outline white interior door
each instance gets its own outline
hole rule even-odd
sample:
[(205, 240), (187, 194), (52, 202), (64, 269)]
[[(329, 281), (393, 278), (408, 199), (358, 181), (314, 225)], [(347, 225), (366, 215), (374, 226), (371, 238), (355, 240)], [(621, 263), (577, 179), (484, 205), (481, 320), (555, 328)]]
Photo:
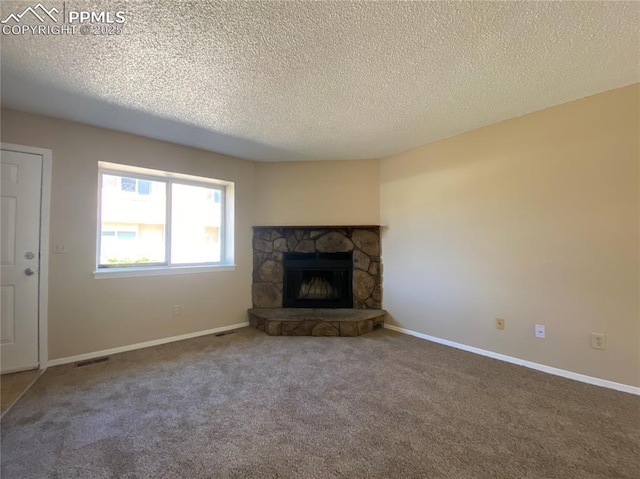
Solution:
[(4, 373), (30, 369), (38, 367), (38, 331), (40, 260), (40, 228), (43, 160), (41, 155), (6, 150), (1, 149), (1, 174), (0, 249), (1, 269), (0, 324), (0, 371)]

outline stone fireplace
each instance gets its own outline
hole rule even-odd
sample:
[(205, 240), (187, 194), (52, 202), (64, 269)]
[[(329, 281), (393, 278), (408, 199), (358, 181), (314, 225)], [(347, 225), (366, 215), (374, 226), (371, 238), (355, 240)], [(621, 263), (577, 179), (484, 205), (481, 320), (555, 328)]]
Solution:
[(276, 226), (258, 226), (253, 228), (253, 273), (252, 300), (254, 308), (334, 308), (381, 309), (382, 289), (380, 234), (380, 226), (320, 226), (316, 227)]

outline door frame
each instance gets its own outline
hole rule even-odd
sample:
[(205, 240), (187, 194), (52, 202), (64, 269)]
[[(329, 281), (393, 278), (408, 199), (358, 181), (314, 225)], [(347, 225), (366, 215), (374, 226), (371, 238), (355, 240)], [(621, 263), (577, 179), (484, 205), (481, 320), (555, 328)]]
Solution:
[(38, 300), (38, 356), (39, 370), (46, 370), (48, 362), (48, 295), (49, 273), (49, 250), (50, 216), (52, 172), (52, 150), (3, 142), (0, 142), (1, 149), (15, 152), (33, 154), (41, 156), (42, 162), (40, 217), (40, 230), (39, 247), (40, 245)]

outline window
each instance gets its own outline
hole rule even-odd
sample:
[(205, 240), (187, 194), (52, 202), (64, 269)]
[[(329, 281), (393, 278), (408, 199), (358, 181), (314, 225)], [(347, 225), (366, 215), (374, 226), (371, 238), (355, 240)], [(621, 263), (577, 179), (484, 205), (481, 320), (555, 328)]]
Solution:
[(233, 183), (217, 180), (100, 162), (97, 252), (97, 274), (101, 272), (182, 269), (186, 267), (211, 267), (232, 264)]
[(110, 177), (108, 183), (109, 184), (116, 184), (120, 181), (120, 189), (125, 192), (136, 193), (140, 195), (149, 195), (151, 192), (151, 181), (147, 180), (125, 177)]
[(121, 185), (121, 190), (127, 192), (131, 192), (135, 193), (136, 189), (136, 179), (132, 178), (123, 177), (121, 178), (115, 177), (116, 181), (116, 183), (119, 178)]

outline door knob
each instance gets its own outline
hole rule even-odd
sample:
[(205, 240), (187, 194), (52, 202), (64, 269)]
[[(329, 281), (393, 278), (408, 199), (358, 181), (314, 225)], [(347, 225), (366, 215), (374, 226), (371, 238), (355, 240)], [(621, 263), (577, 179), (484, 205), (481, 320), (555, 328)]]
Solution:
[(35, 272), (32, 268), (28, 268), (24, 271), (25, 275), (30, 276), (35, 274)]

